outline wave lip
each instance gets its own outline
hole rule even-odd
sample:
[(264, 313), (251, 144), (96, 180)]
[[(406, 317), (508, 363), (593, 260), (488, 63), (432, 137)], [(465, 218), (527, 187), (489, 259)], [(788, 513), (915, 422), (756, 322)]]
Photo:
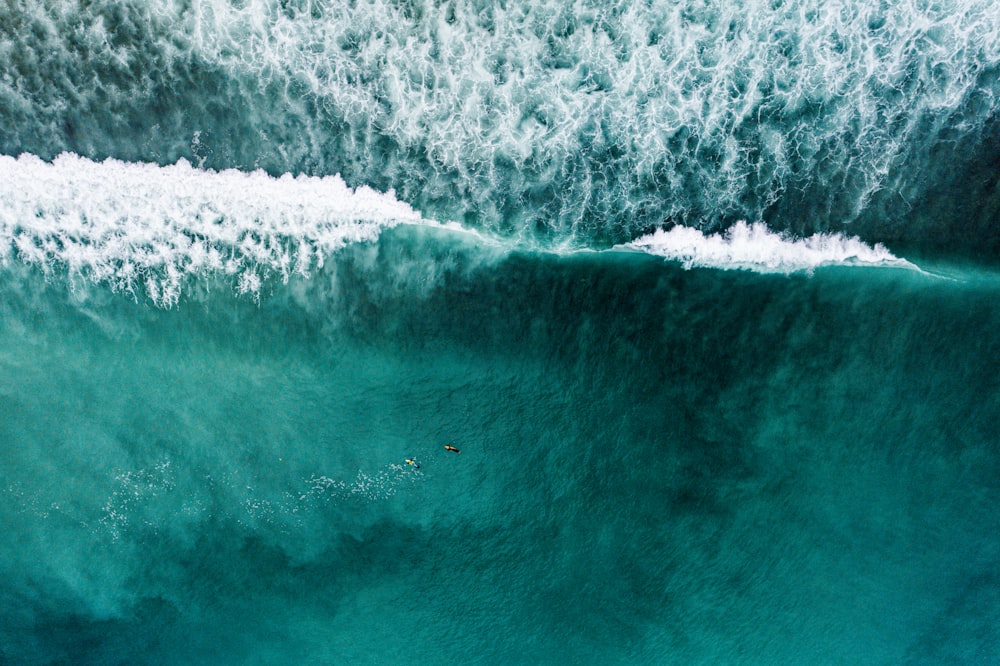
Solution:
[(632, 241), (623, 246), (681, 262), (686, 268), (699, 267), (752, 270), (763, 273), (787, 273), (807, 271), (826, 265), (850, 265), (915, 267), (912, 263), (894, 256), (883, 244), (869, 245), (858, 238), (837, 234), (818, 233), (806, 238), (794, 238), (771, 231), (762, 223), (748, 224), (742, 220), (723, 233), (706, 235), (697, 229), (679, 226), (666, 230), (660, 230)]
[(258, 291), (262, 273), (278, 273), (286, 280), (293, 271), (306, 274), (313, 265), (321, 265), (325, 255), (350, 243), (375, 239), (382, 229), (399, 223), (421, 221), (421, 215), (389, 193), (379, 193), (364, 186), (351, 190), (339, 176), (270, 176), (263, 172), (199, 170), (183, 159), (170, 166), (109, 160), (100, 163), (66, 152), (49, 163), (33, 155), (0, 156), (0, 259), (7, 261), (12, 256), (47, 268), (65, 264), (72, 274), (80, 274), (130, 292), (141, 284), (156, 305), (171, 306), (179, 300), (184, 274), (219, 273), (235, 276), (237, 289), (242, 293)]

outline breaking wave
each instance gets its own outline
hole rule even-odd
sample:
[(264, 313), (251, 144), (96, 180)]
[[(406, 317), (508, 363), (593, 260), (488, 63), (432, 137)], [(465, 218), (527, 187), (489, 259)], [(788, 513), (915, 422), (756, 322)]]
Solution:
[(22, 261), (47, 267), (65, 266), (68, 271), (132, 292), (141, 285), (153, 302), (166, 307), (178, 302), (185, 275), (211, 273), (234, 276), (239, 293), (256, 292), (264, 275), (277, 275), (286, 281), (291, 273), (307, 274), (331, 252), (349, 243), (375, 239), (386, 226), (420, 220), (420, 215), (388, 193), (381, 194), (364, 187), (352, 190), (338, 177), (271, 177), (261, 172), (215, 171), (194, 168), (184, 160), (166, 167), (109, 160), (99, 163), (65, 153), (49, 164), (29, 154), (16, 159), (0, 155), (0, 248)]
[[(186, 280), (193, 276), (228, 276), (237, 292), (257, 295), (265, 278), (288, 280), (293, 273), (307, 276), (312, 268), (321, 268), (331, 254), (349, 244), (375, 241), (383, 230), (401, 223), (417, 223), (468, 237), (471, 243), (501, 252), (522, 247), (517, 240), (504, 240), (448, 223), (427, 220), (390, 192), (382, 194), (364, 187), (352, 191), (340, 177), (270, 176), (262, 172), (216, 171), (195, 168), (184, 160), (169, 166), (108, 160), (100, 163), (67, 153), (48, 163), (34, 156), (0, 157), (0, 243), (4, 257), (51, 270), (58, 269), (135, 294), (139, 288), (157, 305), (168, 308), (180, 300)], [(909, 265), (886, 250), (840, 234), (820, 234), (801, 240), (770, 231), (762, 224), (738, 223), (724, 235), (706, 235), (695, 229), (679, 227), (641, 237), (626, 246), (681, 261), (685, 265), (792, 272), (829, 264)], [(428, 272), (407, 263), (404, 267), (423, 275)]]
[(870, 246), (857, 238), (838, 234), (816, 234), (804, 239), (793, 238), (773, 232), (760, 223), (750, 225), (740, 221), (723, 234), (705, 234), (695, 229), (676, 227), (668, 231), (661, 230), (628, 243), (628, 247), (682, 262), (687, 267), (710, 267), (728, 269), (732, 268), (781, 273), (811, 270), (822, 266), (838, 264), (855, 265), (915, 267), (911, 263), (895, 256), (882, 245)]

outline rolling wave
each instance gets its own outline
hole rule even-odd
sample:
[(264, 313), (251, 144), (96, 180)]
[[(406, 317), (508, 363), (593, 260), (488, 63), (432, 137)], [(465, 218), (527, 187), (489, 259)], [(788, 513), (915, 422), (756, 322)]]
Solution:
[[(434, 227), (457, 236), (468, 235), (468, 244), (491, 248), (487, 254), (523, 249), (560, 252), (559, 246), (538, 246), (428, 219), (393, 196), (362, 187), (352, 191), (340, 177), (270, 176), (262, 172), (216, 171), (196, 168), (183, 160), (168, 166), (107, 160), (99, 163), (71, 154), (62, 154), (50, 163), (31, 155), (0, 158), (0, 244), (5, 258), (85, 277), (135, 295), (140, 288), (153, 303), (166, 308), (178, 303), (189, 277), (216, 275), (230, 278), (237, 293), (258, 294), (263, 279), (273, 276), (286, 282), (293, 273), (306, 276), (345, 245), (374, 242), (384, 230), (402, 223)], [(798, 239), (770, 231), (763, 225), (738, 223), (725, 236), (705, 235), (694, 229), (678, 227), (639, 238), (626, 246), (660, 255), (689, 267), (746, 268), (768, 272), (795, 272), (831, 264), (910, 265), (887, 250), (838, 233)], [(397, 269), (425, 274), (410, 263)], [(443, 257), (427, 256), (426, 262), (448, 261)]]
[(759, 223), (750, 225), (741, 221), (722, 234), (705, 234), (695, 229), (684, 227), (676, 227), (668, 231), (660, 230), (630, 243), (626, 246), (681, 262), (687, 267), (710, 267), (728, 269), (744, 269), (766, 272), (788, 273), (811, 270), (822, 266), (839, 264), (848, 265), (891, 266), (916, 268), (912, 263), (897, 257), (882, 245), (871, 246), (854, 237), (837, 234), (816, 234), (804, 239), (791, 238), (774, 232)]
[(62, 265), (70, 271), (130, 292), (142, 285), (152, 302), (169, 307), (179, 299), (185, 274), (216, 273), (236, 276), (238, 292), (257, 292), (263, 274), (276, 274), (287, 280), (291, 272), (306, 274), (331, 252), (348, 243), (374, 239), (382, 229), (400, 222), (421, 220), (419, 214), (389, 193), (381, 194), (367, 188), (350, 189), (339, 177), (271, 177), (261, 172), (213, 171), (194, 168), (184, 160), (166, 167), (109, 160), (99, 163), (66, 153), (49, 164), (29, 154), (16, 159), (0, 155), (0, 247), (13, 252), (21, 261), (47, 266)]

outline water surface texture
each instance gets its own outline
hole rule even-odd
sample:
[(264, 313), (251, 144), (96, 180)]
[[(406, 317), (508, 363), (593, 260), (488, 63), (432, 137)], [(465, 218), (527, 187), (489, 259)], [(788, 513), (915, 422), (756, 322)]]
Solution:
[(15, 0), (0, 7), (0, 586), (0, 662), (12, 664), (397, 664), (992, 663), (1000, 660), (1000, 122), (1000, 15), (991, 1), (560, 2), (54, 1)]

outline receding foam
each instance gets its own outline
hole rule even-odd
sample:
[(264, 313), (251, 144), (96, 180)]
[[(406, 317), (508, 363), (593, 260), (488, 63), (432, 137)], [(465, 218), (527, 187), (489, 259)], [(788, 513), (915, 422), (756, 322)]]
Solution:
[(685, 227), (675, 227), (669, 230), (658, 230), (624, 246), (682, 262), (685, 267), (710, 267), (726, 269), (741, 269), (772, 273), (788, 273), (812, 270), (821, 266), (838, 265), (894, 266), (916, 268), (913, 264), (895, 256), (881, 244), (869, 245), (857, 238), (838, 234), (817, 234), (800, 239), (773, 232), (761, 223), (750, 224), (739, 222), (724, 233), (706, 235), (697, 229)]
[(15, 3), (0, 24), (0, 153), (54, 155), (62, 151), (162, 162), (180, 157), (219, 169), (264, 167), (271, 173), (343, 174), (348, 181), (395, 188), (429, 217), (474, 221), (482, 230), (588, 236), (599, 243), (625, 242), (663, 222), (724, 228), (739, 220), (766, 220), (774, 228), (792, 228), (802, 213), (819, 229), (844, 231), (843, 224), (864, 221), (875, 200), (891, 225), (909, 228), (908, 203), (938, 195), (948, 156), (990, 159), (993, 127), (1000, 112), (1000, 15), (993, 0), (872, 2), (864, 0), (756, 0), (669, 2), (514, 0), (507, 2), (447, 2), (235, 0), (95, 0)]
[(285, 280), (294, 272), (306, 274), (312, 266), (322, 265), (323, 256), (350, 243), (376, 239), (381, 230), (399, 223), (420, 221), (420, 214), (395, 198), (393, 192), (380, 193), (365, 187), (350, 189), (339, 176), (315, 177), (283, 175), (277, 179), (262, 172), (214, 171), (195, 168), (184, 159), (171, 166), (106, 160), (99, 163), (71, 154), (62, 154), (50, 163), (31, 155), (0, 156), (0, 238), (5, 262), (13, 256), (49, 269), (61, 264), (71, 271), (131, 292), (140, 284), (156, 304), (169, 307), (179, 299), (185, 274), (216, 273), (231, 275), (239, 292), (255, 292), (265, 274), (278, 274)]

